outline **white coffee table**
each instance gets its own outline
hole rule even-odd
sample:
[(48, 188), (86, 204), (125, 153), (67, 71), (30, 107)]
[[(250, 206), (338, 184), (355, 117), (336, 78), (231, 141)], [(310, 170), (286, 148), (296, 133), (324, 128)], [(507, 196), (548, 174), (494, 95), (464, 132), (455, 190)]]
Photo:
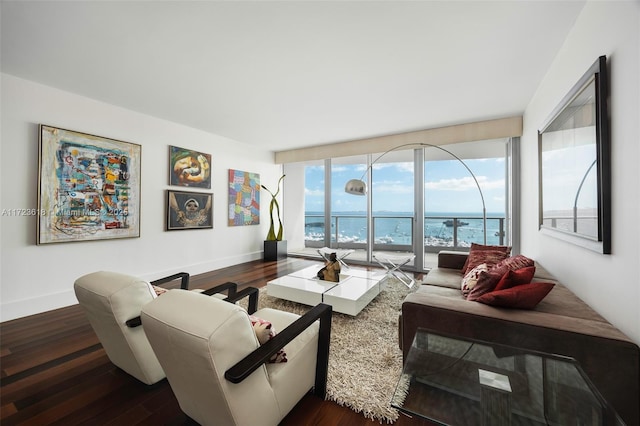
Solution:
[(355, 316), (375, 298), (381, 292), (379, 281), (376, 281), (358, 277), (350, 277), (342, 283), (325, 292), (323, 296), (323, 302), (332, 305), (334, 311), (350, 315)]
[(380, 281), (381, 277), (372, 271), (360, 270), (351, 268), (348, 274), (340, 274), (340, 282), (336, 283), (317, 279), (316, 273), (322, 266), (312, 266), (268, 282), (267, 287), (267, 295), (312, 306), (322, 303), (326, 303), (332, 305), (334, 311), (355, 316), (377, 296), (383, 288)]

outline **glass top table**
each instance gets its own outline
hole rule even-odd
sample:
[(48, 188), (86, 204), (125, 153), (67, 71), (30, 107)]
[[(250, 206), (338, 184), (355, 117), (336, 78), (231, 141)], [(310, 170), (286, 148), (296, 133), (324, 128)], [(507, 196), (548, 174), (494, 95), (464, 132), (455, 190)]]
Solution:
[(407, 356), (391, 405), (403, 413), (446, 425), (625, 425), (621, 419), (602, 397), (575, 360), (567, 357), (521, 350), (511, 347), (449, 336), (419, 328)]

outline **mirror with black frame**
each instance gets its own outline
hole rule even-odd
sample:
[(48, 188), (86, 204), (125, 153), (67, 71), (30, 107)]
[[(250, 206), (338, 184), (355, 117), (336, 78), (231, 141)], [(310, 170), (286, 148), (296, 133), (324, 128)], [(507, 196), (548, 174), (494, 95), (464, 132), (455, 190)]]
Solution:
[(607, 68), (606, 56), (600, 56), (556, 108), (539, 131), (540, 230), (544, 233), (605, 254), (611, 254), (611, 228), (610, 147), (607, 103), (608, 93)]

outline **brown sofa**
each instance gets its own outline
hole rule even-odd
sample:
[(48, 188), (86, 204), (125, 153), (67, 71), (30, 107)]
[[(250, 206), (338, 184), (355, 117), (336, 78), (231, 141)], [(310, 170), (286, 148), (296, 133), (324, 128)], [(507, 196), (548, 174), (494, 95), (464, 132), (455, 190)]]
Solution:
[(640, 425), (640, 348), (632, 341), (555, 279), (537, 263), (534, 281), (552, 282), (557, 283), (550, 293), (532, 310), (500, 308), (466, 300), (461, 291), (462, 268), (467, 258), (467, 253), (443, 251), (438, 254), (438, 266), (428, 273), (417, 291), (408, 295), (403, 303), (400, 321), (400, 343), (405, 359), (418, 327), (438, 332), (521, 348), (567, 356), (576, 359), (603, 396), (615, 409), (628, 425)]

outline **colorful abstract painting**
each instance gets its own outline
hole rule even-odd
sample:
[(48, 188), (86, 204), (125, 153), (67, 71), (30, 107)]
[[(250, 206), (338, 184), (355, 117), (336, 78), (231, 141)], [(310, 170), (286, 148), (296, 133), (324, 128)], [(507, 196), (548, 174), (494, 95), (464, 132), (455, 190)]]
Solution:
[(211, 155), (170, 145), (170, 185), (211, 189)]
[(228, 226), (234, 226), (255, 225), (260, 223), (260, 179), (259, 174), (229, 169), (229, 199)]
[(135, 144), (63, 129), (40, 125), (39, 162), (38, 217), (37, 244), (140, 237), (140, 178), (141, 146)]

